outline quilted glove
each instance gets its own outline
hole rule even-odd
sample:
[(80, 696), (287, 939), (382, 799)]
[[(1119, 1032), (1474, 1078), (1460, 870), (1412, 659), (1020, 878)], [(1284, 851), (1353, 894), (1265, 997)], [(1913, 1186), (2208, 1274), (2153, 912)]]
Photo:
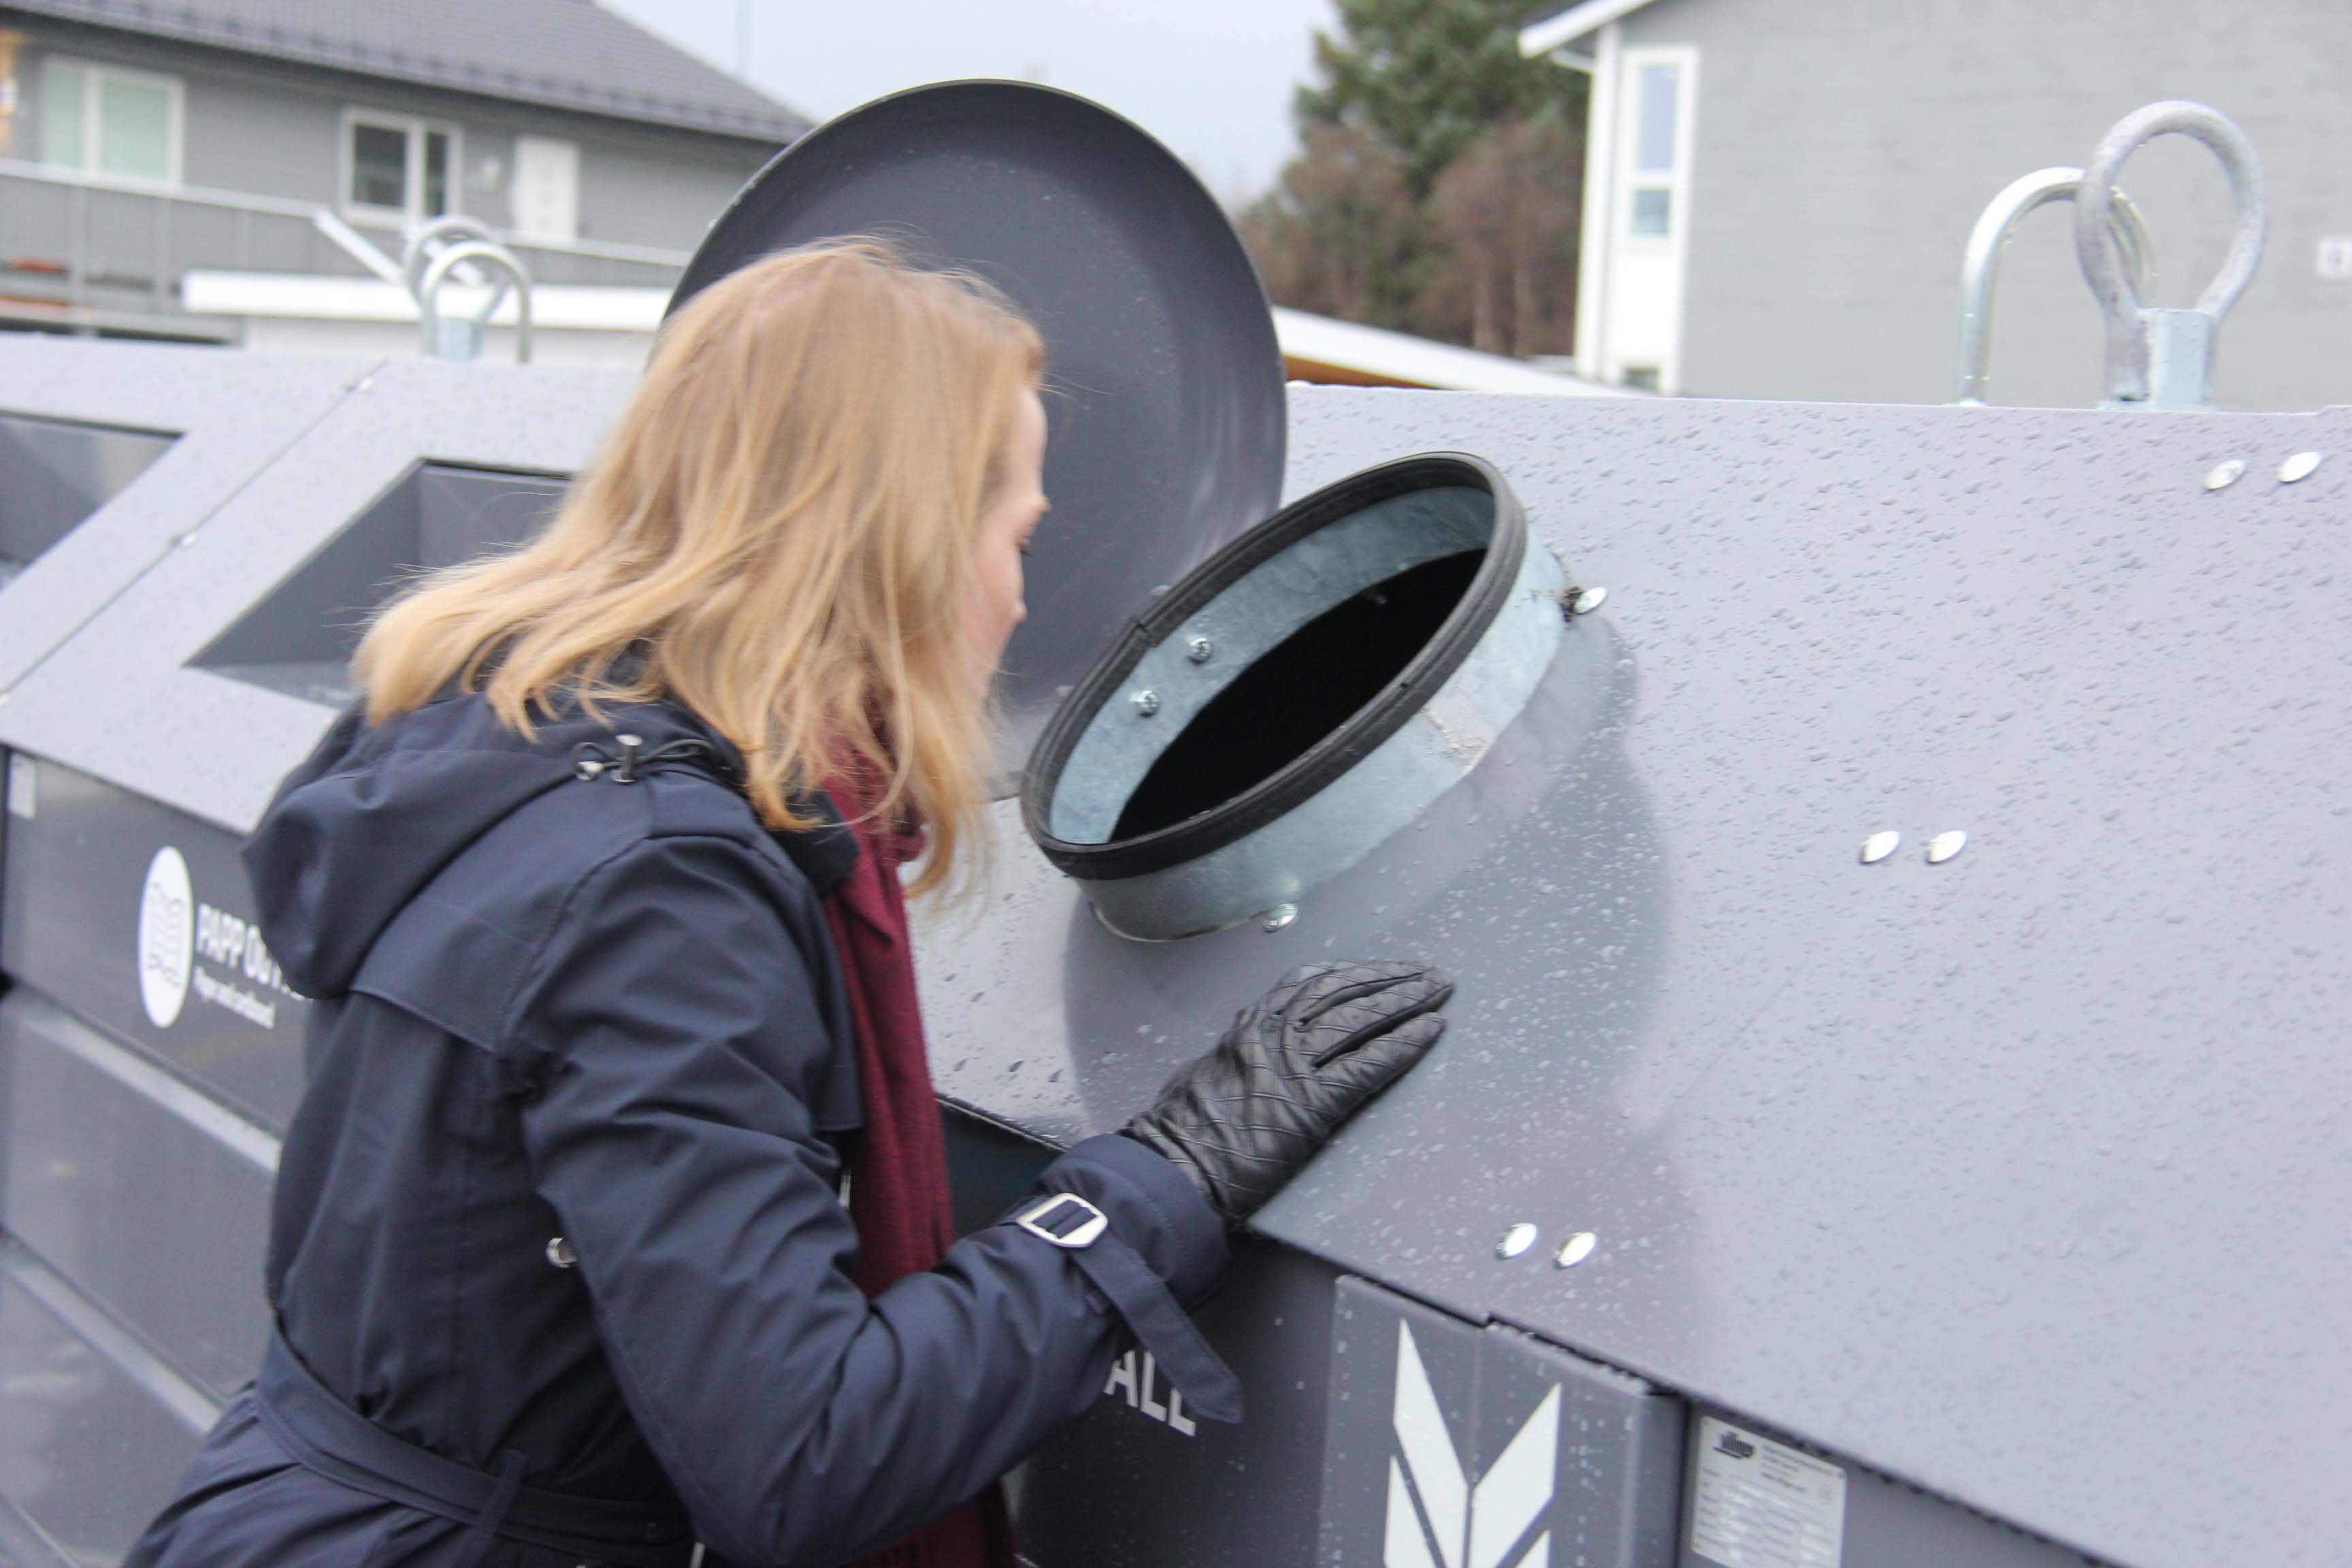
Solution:
[(1213, 1049), (1172, 1077), (1153, 1104), (1122, 1131), (1173, 1162), (1228, 1222), (1238, 1223), (1260, 1207), (1362, 1106), (1416, 1063), (1444, 1032), (1437, 1012), (1454, 993), (1450, 977), (1426, 964), (1328, 963), (1295, 969), (1256, 1003), (1240, 1013)]

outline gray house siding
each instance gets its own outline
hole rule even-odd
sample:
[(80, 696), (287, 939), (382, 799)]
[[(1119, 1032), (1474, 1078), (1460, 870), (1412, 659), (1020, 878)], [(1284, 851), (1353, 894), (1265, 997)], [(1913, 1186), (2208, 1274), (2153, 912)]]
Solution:
[[(509, 197), (520, 135), (567, 140), (579, 147), (578, 240), (688, 252), (742, 182), (776, 151), (762, 141), (551, 109), (19, 15), (0, 8), (0, 21), (25, 37), (16, 62), (20, 98), (13, 157), (41, 163), (47, 60), (58, 56), (170, 76), (182, 84), (182, 184), (341, 208), (345, 113), (355, 110), (445, 122), (459, 132), (457, 209), (503, 229), (515, 221)], [(173, 313), (175, 279), (193, 268), (359, 275), (359, 266), (299, 218), (251, 216), (176, 203), (161, 223), (153, 198), (11, 181), (0, 184), (0, 264), (62, 258), (75, 248), (100, 284), (88, 290), (105, 309)], [(667, 267), (541, 249), (524, 254), (541, 282), (665, 285), (675, 272)], [(354, 217), (354, 225), (395, 257), (401, 243), (392, 226)], [(37, 273), (10, 275), (11, 288), (42, 284)]]
[[(2141, 104), (2168, 97), (2200, 100), (2233, 117), (2260, 149), (2271, 181), (2269, 246), (2261, 272), (2223, 328), (2216, 366), (2217, 402), (2228, 408), (2304, 408), (2352, 401), (2352, 282), (2320, 279), (2315, 263), (2322, 237), (2352, 233), (2352, 7), (2340, 0), (1658, 0), (1622, 22), (1624, 45), (1695, 44), (1701, 50), (1684, 313), (1682, 391), (1700, 395), (1871, 401), (1944, 401), (1952, 395), (1959, 258), (1977, 213), (2010, 180), (2042, 166), (2084, 163), (2106, 127)], [(2059, 206), (2026, 219), (2010, 247), (1998, 299), (1990, 392), (1995, 402), (2084, 406), (2099, 396), (2102, 327), (2072, 253), (2070, 209)], [(2201, 147), (2169, 137), (2132, 159), (2121, 182), (2149, 219), (2158, 263), (2151, 303), (2190, 303), (2216, 268), (2230, 231), (2230, 207), (2217, 164)]]

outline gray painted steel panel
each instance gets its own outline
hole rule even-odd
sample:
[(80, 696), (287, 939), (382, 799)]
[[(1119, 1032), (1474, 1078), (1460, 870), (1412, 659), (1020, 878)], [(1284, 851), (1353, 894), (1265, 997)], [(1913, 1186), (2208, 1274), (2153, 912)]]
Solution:
[[(238, 938), (238, 926), (249, 931), (254, 911), (235, 836), (70, 769), (31, 758), (38, 769), (38, 814), (9, 820), (8, 858), (0, 876), (0, 968), (109, 1033), (155, 1054), (240, 1116), (281, 1130), (292, 1114), (302, 1088), (301, 1044), (308, 1003), (283, 988), (257, 940)], [(170, 988), (178, 1002), (160, 1023), (142, 986), (142, 937), (146, 883), (159, 854), (168, 849), (179, 856), (195, 908), (189, 912), (188, 949)]]
[[(2352, 1527), (2340, 1457), (2352, 1436), (2352, 1258), (2325, 1244), (2347, 1195), (2352, 944), (2345, 942), (2346, 558), (2348, 416), (2150, 416), (1686, 403), (1553, 404), (1457, 395), (1295, 390), (1292, 492), (1407, 451), (1454, 447), (1494, 460), (1577, 581), (1613, 590), (1563, 645), (1593, 663), (1563, 683), (1593, 714), (1535, 723), (1384, 853), (1305, 900), (1296, 924), (1152, 946), (1112, 939), (997, 814), (1003, 869), (982, 931), (941, 924), (925, 946), (926, 1005), (944, 1091), (1059, 1139), (1115, 1126), (1280, 968), (1321, 954), (1433, 958), (1461, 980), (1448, 1041), (1261, 1215), (1269, 1235), (1475, 1318), (1490, 1314), (2080, 1548), (2139, 1564), (2326, 1562)], [(1602, 1240), (1578, 1269), (1554, 1268), (1549, 1248), (1583, 1228)], [(1959, 827), (1973, 837), (1949, 865), (1922, 862), (1926, 837)], [(2279, 461), (2303, 448), (2332, 454), (2311, 479), (2279, 485)], [(2209, 494), (2201, 476), (2231, 456), (2252, 460), (2248, 480)], [(1507, 1262), (1493, 1244), (1522, 1219), (1545, 1241)], [(1903, 830), (1895, 859), (1857, 864), (1865, 834)]]
[(1335, 1272), (1318, 1261), (1259, 1240), (1244, 1240), (1225, 1287), (1197, 1316), (1206, 1339), (1242, 1377), (1247, 1417), (1240, 1427), (1191, 1421), (1161, 1376), (1135, 1353), (1116, 1364), (1102, 1404), (1028, 1461), (1018, 1506), (1023, 1549), (1042, 1568), (1170, 1568), (1215, 1564), (1305, 1564), (1315, 1561)]
[(270, 1173), (90, 1063), (88, 1026), (21, 985), (0, 1002), (0, 1071), (9, 1078), (5, 1198), (0, 1224), (153, 1343), (171, 1362), (223, 1403), (254, 1373), (267, 1336), (268, 1317), (262, 1284), (268, 1220)]
[[(206, 820), (242, 831), (252, 824), (284, 769), (311, 747), (331, 716), (324, 707), (189, 666), (213, 641), (407, 475), (417, 460), (568, 474), (583, 464), (631, 385), (625, 375), (509, 366), (400, 362), (386, 364), (275, 464), (255, 476), (196, 530), (194, 538), (123, 595), (0, 708), (0, 742), (71, 764)], [(151, 485), (167, 464), (160, 463), (124, 500)]]
[[(1318, 1561), (1331, 1568), (1397, 1568), (1414, 1561), (1528, 1567), (1540, 1562), (1588, 1568), (1642, 1568), (1668, 1562), (1675, 1552), (1684, 1415), (1682, 1402), (1620, 1372), (1567, 1354), (1508, 1328), (1472, 1326), (1350, 1277), (1339, 1281), (1332, 1327), (1332, 1363)], [(1399, 1538), (1422, 1544), (1422, 1557), (1393, 1549)]]
[(207, 350), (110, 344), (96, 354), (89, 344), (19, 334), (0, 334), (0, 413), (178, 434), (171, 448), (86, 522), (45, 552), (0, 597), (0, 691), (9, 691), (47, 653), (113, 599), (132, 578), (172, 552), (173, 541), (199, 525), (340, 399), (366, 369), (359, 362), (270, 360)]
[(30, 1296), (16, 1278), (0, 1275), (0, 1492), (76, 1559), (92, 1568), (119, 1562), (152, 1510), (152, 1501), (167, 1496), (194, 1445), (189, 1433), (122, 1372)]
[[(2076, 1568), (2090, 1561), (2076, 1552), (2043, 1542), (1916, 1489), (1851, 1466), (1842, 1466), (1843, 1500), (1839, 1568)], [(1695, 1550), (1689, 1520), (1696, 1503), (1696, 1470), (1708, 1415), (1748, 1426), (1721, 1413), (1697, 1409), (1688, 1419), (1688, 1466), (1684, 1490), (1684, 1531), (1671, 1559), (1680, 1568), (1720, 1568), (1720, 1559)]]

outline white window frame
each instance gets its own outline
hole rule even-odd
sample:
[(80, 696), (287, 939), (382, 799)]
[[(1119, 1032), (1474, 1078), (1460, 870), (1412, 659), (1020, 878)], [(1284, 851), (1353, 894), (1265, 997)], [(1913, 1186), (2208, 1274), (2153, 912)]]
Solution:
[[(437, 132), (448, 137), (448, 213), (464, 211), (464, 173), (462, 131), (456, 123), (350, 105), (342, 110), (339, 136), (337, 209), (354, 223), (396, 227), (416, 225), (444, 215), (424, 212), (426, 134)], [(352, 198), (355, 171), (354, 130), (362, 125), (401, 132), (404, 138), (404, 181), (406, 205), (398, 208), (359, 203)]]
[[(49, 54), (43, 58), (44, 120), (53, 108), (47, 102), (48, 66), (69, 67), (84, 72), (81, 110), (83, 162), (71, 166), (57, 163), (45, 133), (41, 155), (45, 163), (85, 174), (163, 187), (178, 187), (184, 181), (184, 163), (185, 90), (184, 80), (169, 74), (130, 68), (71, 55)], [(167, 98), (166, 172), (162, 180), (107, 173), (100, 167), (99, 83), (105, 77), (126, 84), (163, 89)]]
[[(1612, 226), (1617, 243), (1637, 250), (1673, 251), (1678, 258), (1685, 252), (1689, 226), (1691, 173), (1700, 53), (1695, 45), (1631, 47), (1623, 50), (1620, 66), (1624, 119), (1617, 139), (1616, 197)], [(1674, 158), (1672, 168), (1664, 173), (1637, 169), (1642, 113), (1640, 84), (1644, 68), (1668, 65), (1677, 68)], [(1665, 235), (1638, 234), (1633, 226), (1636, 190), (1668, 191), (1668, 226)]]

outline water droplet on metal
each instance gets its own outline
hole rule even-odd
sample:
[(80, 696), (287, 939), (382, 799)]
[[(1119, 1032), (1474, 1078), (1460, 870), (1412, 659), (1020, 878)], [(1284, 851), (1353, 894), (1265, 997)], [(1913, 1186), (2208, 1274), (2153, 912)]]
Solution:
[(1531, 1223), (1520, 1222), (1510, 1226), (1496, 1244), (1496, 1250), (1498, 1258), (1514, 1258), (1523, 1255), (1535, 1244), (1538, 1234), (1538, 1227)]
[(2321, 454), (2315, 451), (2305, 451), (2292, 455), (2284, 461), (2279, 471), (2279, 480), (2283, 483), (2294, 483), (2307, 478), (2319, 467), (2322, 460)]
[(1131, 698), (1132, 706), (1139, 716), (1149, 717), (1158, 712), (1161, 705), (1160, 699), (1157, 692), (1149, 689), (1137, 691)]
[(1187, 656), (1191, 662), (1197, 664), (1206, 663), (1214, 654), (1214, 645), (1209, 637), (1196, 637), (1190, 639), (1186, 646)]
[(2209, 470), (2204, 479), (2204, 488), (2210, 491), (2218, 491), (2236, 482), (2246, 472), (2247, 465), (2243, 459), (2232, 458), (2218, 464)]
[(1859, 856), (1860, 863), (1866, 865), (1876, 864), (1892, 856), (1900, 846), (1902, 839), (1901, 832), (1894, 830), (1882, 830), (1869, 836), (1863, 843)]
[(1278, 931), (1295, 921), (1298, 912), (1295, 904), (1284, 903), (1266, 910), (1261, 917), (1262, 929), (1268, 932)]
[(1606, 602), (1609, 591), (1604, 585), (1576, 590), (1569, 607), (1573, 615), (1585, 615), (1598, 609)]
[(1969, 837), (1965, 831), (1954, 829), (1937, 834), (1928, 841), (1926, 858), (1928, 864), (1940, 864), (1957, 857), (1966, 847)]
[(1573, 1268), (1590, 1257), (1597, 1246), (1597, 1235), (1590, 1232), (1578, 1232), (1569, 1237), (1555, 1256), (1555, 1266), (1563, 1269)]

